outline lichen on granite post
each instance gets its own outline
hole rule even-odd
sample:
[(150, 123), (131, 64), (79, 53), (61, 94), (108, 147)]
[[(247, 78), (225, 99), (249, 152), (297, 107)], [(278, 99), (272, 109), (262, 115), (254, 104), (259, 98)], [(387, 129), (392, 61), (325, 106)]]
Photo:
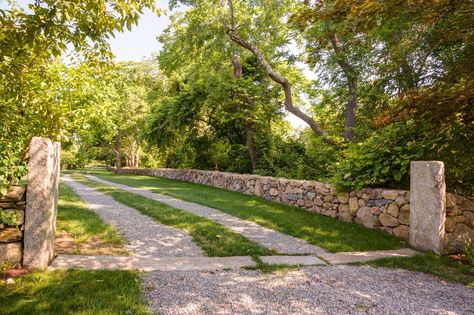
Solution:
[(60, 153), (60, 144), (52, 141), (46, 138), (34, 137), (31, 142), (29, 148), (29, 155), (28, 186), (26, 200), (24, 246), (24, 252), (23, 265), (34, 268), (46, 268), (52, 260), (54, 255), (54, 243), (57, 211)]
[(430, 250), (441, 255), (444, 251), (444, 241), (446, 210), (445, 202), (446, 190), (444, 172), (444, 163), (437, 161), (411, 161), (410, 194), (410, 227), (409, 240), (411, 245), (417, 248), (425, 250)]

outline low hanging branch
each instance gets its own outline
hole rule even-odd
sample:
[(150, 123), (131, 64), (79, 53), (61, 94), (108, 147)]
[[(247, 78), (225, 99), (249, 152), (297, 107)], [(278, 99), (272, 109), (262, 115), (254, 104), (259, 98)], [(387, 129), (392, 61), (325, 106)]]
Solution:
[(329, 144), (334, 144), (334, 141), (326, 135), (324, 131), (320, 129), (315, 120), (305, 113), (293, 104), (292, 97), (292, 92), (291, 85), (287, 79), (276, 71), (266, 60), (261, 51), (254, 45), (238, 36), (235, 28), (230, 28), (228, 27), (226, 32), (232, 41), (251, 52), (256, 58), (260, 65), (273, 81), (281, 85), (284, 91), (285, 97), (284, 105), (286, 110), (298, 117), (308, 124), (313, 131), (318, 135), (322, 137), (325, 142)]

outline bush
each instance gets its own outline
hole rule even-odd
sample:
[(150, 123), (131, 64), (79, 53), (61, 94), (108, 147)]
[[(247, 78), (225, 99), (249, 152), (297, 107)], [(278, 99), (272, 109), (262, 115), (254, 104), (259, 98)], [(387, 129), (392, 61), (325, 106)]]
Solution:
[(407, 124), (393, 124), (361, 143), (350, 144), (343, 152), (335, 167), (335, 171), (331, 180), (339, 190), (360, 189), (367, 186), (377, 186), (382, 185), (399, 188), (405, 188), (408, 183), (409, 168), (411, 160), (418, 160), (425, 155), (425, 147), (427, 143), (424, 138), (412, 133), (412, 128)]

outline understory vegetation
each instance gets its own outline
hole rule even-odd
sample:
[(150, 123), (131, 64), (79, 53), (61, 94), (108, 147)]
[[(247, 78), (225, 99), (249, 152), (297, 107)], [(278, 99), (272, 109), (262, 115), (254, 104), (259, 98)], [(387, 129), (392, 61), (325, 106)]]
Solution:
[[(447, 190), (467, 195), (474, 192), (474, 104), (474, 83), (472, 78), (474, 60), (472, 4), (470, 0), (410, 1), (336, 0), (314, 1), (285, 0), (233, 1), (200, 0), (170, 1), (170, 24), (158, 39), (163, 47), (159, 53), (142, 62), (114, 62), (107, 40), (112, 34), (133, 27), (146, 7), (160, 14), (153, 0), (134, 0), (123, 7), (110, 0), (71, 2), (62, 1), (35, 1), (26, 8), (12, 2), (0, 11), (0, 77), (0, 193), (26, 173), (27, 147), (32, 136), (47, 136), (62, 143), (62, 164), (64, 168), (74, 168), (97, 162), (116, 166), (194, 168), (318, 180), (333, 183), (341, 190), (367, 186), (408, 187), (410, 160), (441, 160), (446, 163)], [(69, 61), (60, 58), (67, 50)]]

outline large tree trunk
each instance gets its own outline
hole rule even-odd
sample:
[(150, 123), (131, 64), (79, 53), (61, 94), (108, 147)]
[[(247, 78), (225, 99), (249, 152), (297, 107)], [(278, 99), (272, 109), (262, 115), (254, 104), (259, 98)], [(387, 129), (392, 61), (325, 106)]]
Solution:
[(138, 150), (139, 146), (136, 140), (133, 140), (130, 144), (129, 149), (125, 152), (126, 156), (126, 167), (133, 168), (138, 168), (139, 161)]
[(273, 81), (281, 85), (285, 95), (284, 105), (286, 110), (303, 120), (317, 135), (321, 136), (326, 143), (330, 144), (334, 144), (334, 141), (326, 135), (324, 131), (320, 129), (316, 121), (293, 104), (292, 97), (292, 90), (291, 85), (288, 80), (274, 69), (265, 58), (262, 52), (253, 44), (238, 36), (233, 16), (233, 4), (232, 0), (227, 1), (231, 15), (231, 25), (227, 27), (226, 31), (230, 39), (238, 45), (252, 53), (256, 58), (261, 67)]
[[(247, 120), (245, 127), (246, 131), (246, 144), (249, 155), (251, 162), (253, 172), (257, 171), (258, 165), (258, 160), (257, 149), (255, 144), (254, 133), (254, 124), (251, 118)], [(238, 50), (235, 50), (232, 55), (232, 62), (234, 69), (234, 78), (239, 81), (243, 75), (243, 71), (242, 66), (239, 60)], [(234, 28), (235, 24), (234, 19), (234, 14), (232, 2), (228, 0), (228, 2), (230, 9), (230, 13), (231, 23)], [(248, 96), (247, 100), (248, 106), (254, 108), (253, 100)]]
[(121, 172), (121, 142), (120, 131), (115, 137), (114, 151), (115, 155), (115, 168), (116, 168), (115, 172), (118, 174), (122, 173)]
[(347, 82), (348, 94), (348, 101), (346, 111), (346, 117), (344, 133), (344, 141), (353, 141), (355, 137), (356, 115), (356, 108), (358, 104), (357, 99), (357, 76), (354, 69), (348, 61), (344, 55), (342, 49), (339, 44), (336, 35), (333, 35), (330, 40), (333, 48), (336, 54), (336, 60), (338, 64), (341, 68), (343, 72)]

